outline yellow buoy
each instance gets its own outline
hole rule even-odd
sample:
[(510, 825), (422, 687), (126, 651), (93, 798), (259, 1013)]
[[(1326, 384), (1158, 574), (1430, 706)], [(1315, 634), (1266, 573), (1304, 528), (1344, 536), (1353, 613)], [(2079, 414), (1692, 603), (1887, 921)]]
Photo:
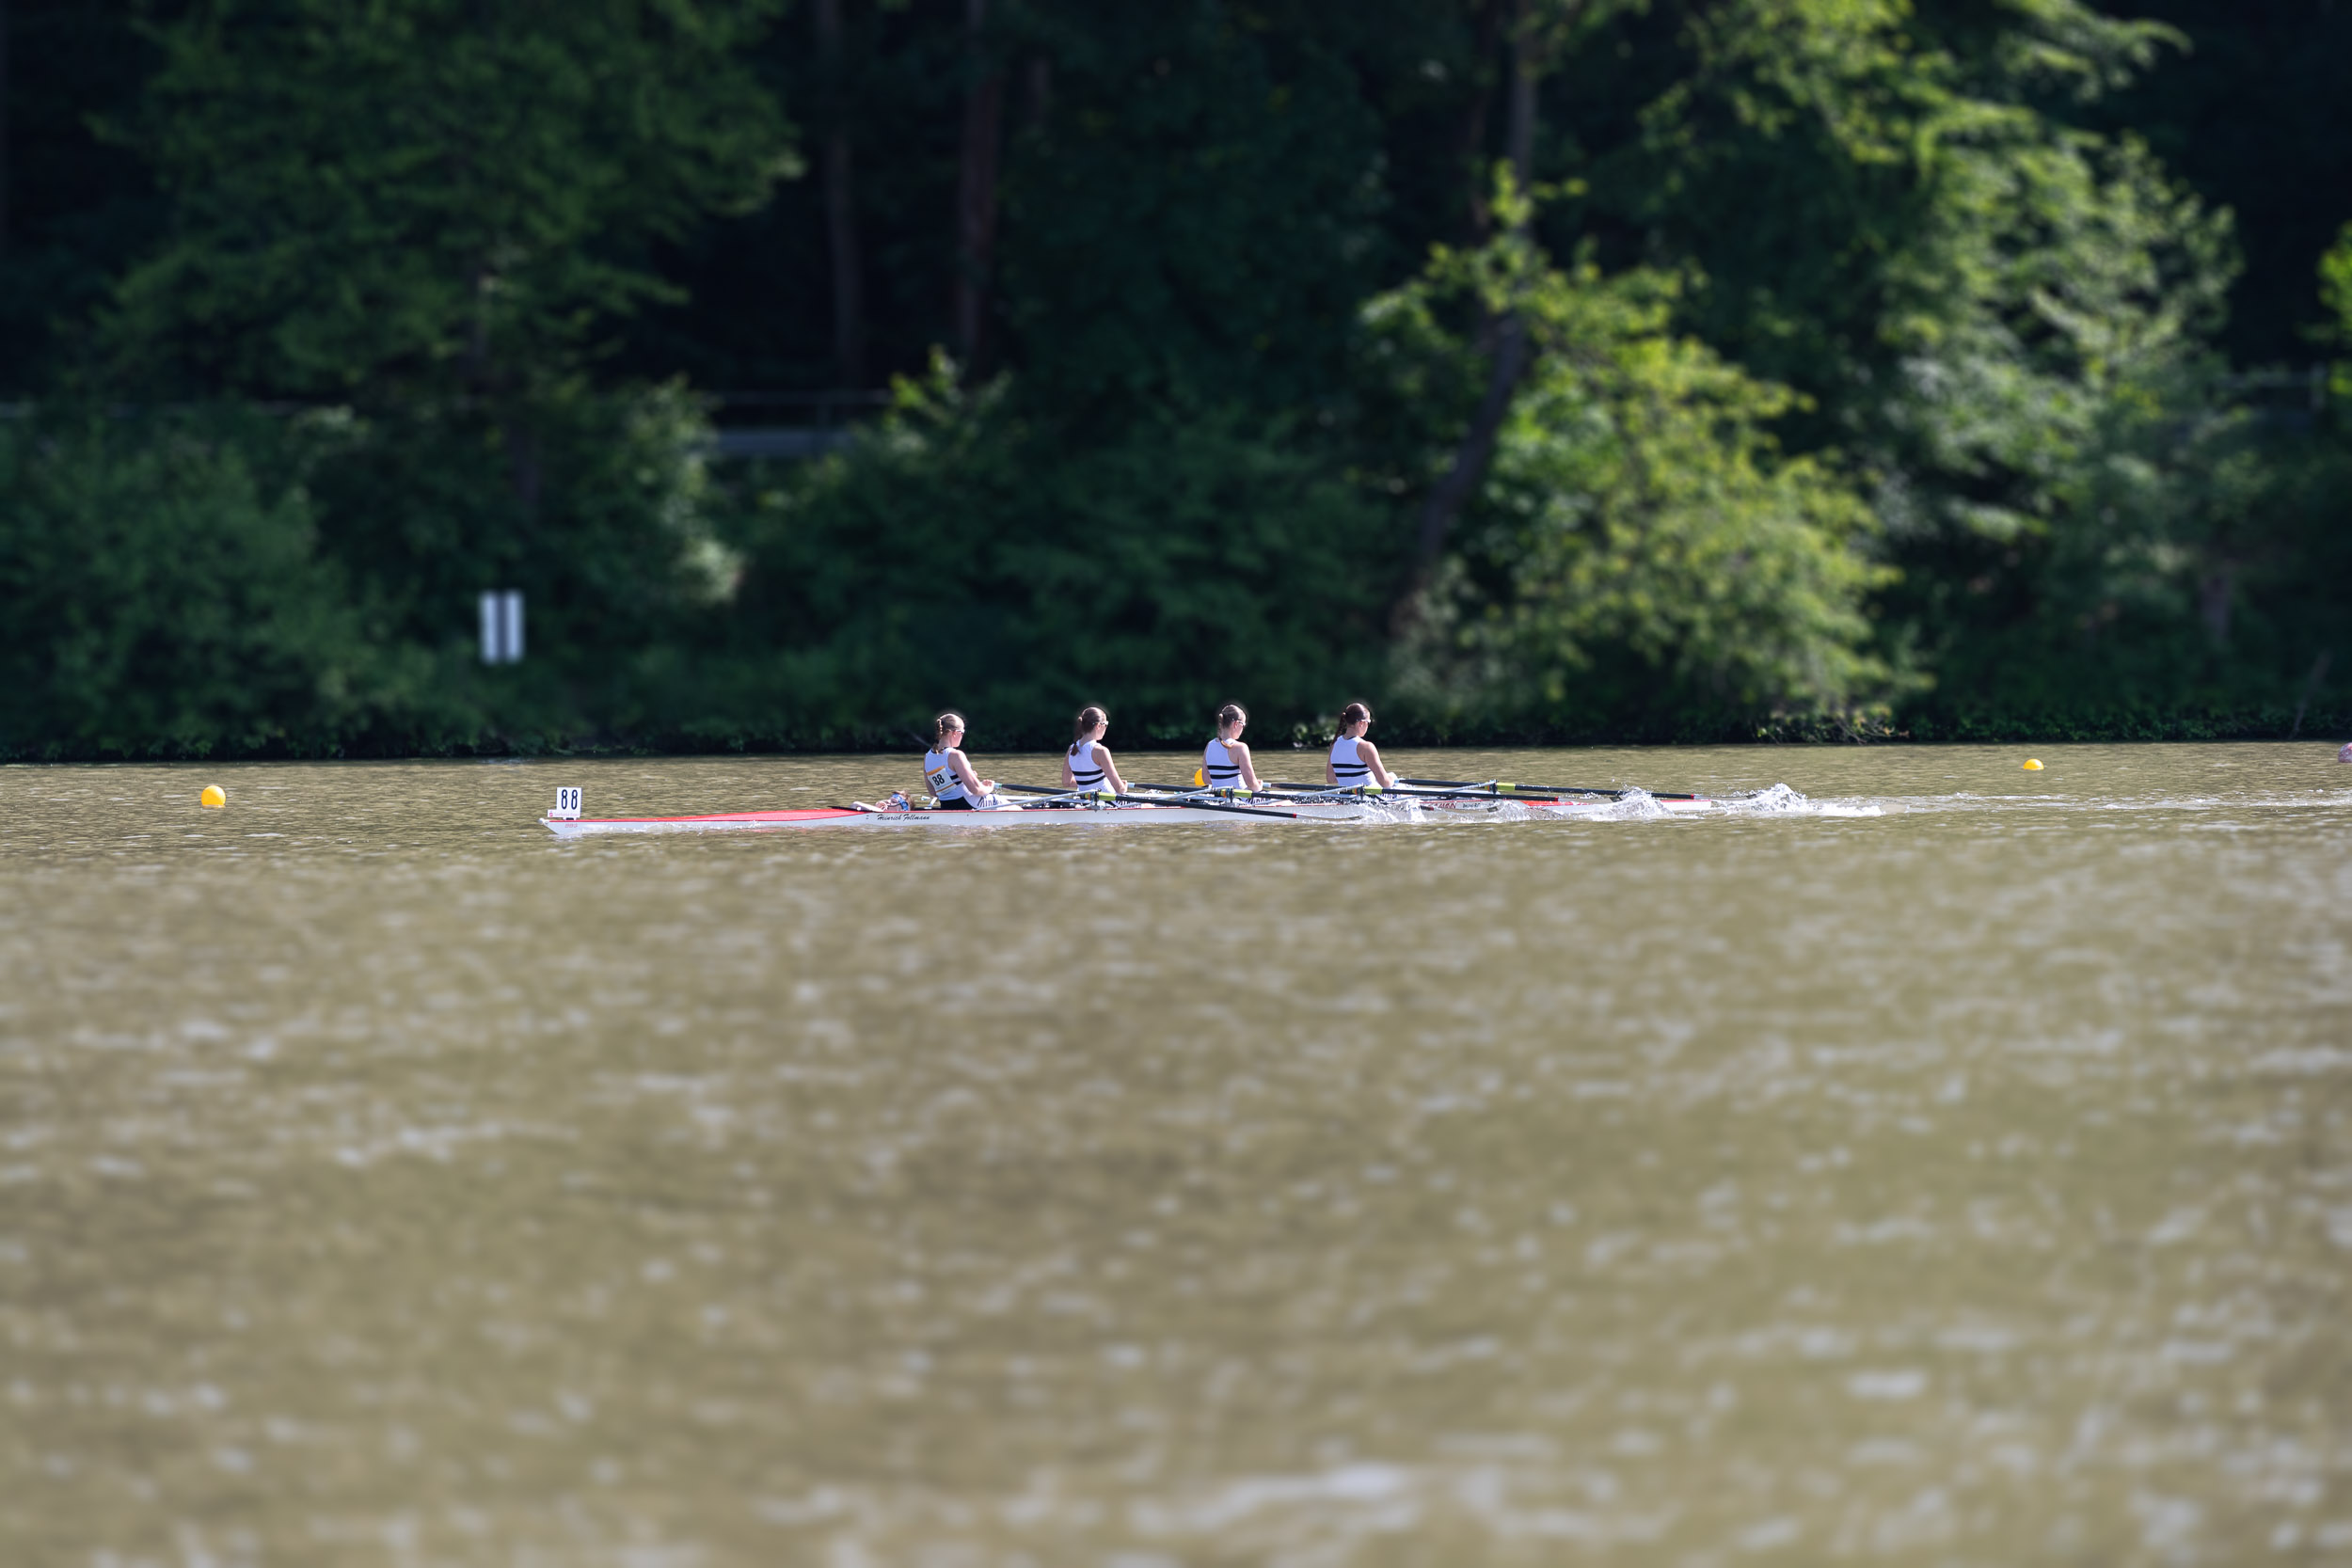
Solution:
[(224, 791), (218, 785), (208, 785), (202, 791), (199, 797), (199, 804), (204, 807), (215, 808), (225, 807), (227, 799)]
[(2043, 770), (2043, 766), (2039, 760), (2028, 758), (2022, 766), (2022, 770)]

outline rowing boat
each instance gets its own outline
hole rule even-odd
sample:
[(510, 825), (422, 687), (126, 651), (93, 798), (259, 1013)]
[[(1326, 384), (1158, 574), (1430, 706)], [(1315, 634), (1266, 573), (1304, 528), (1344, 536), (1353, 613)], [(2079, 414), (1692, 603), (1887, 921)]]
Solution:
[(934, 810), (884, 811), (835, 808), (765, 811), (665, 817), (541, 819), (558, 836), (566, 838), (603, 833), (858, 827), (900, 830), (1072, 826), (1116, 821), (1123, 824), (1232, 821), (1231, 815), (1176, 805), (1121, 805), (1098, 809), (1017, 806), (987, 811)]
[[(841, 828), (917, 832), (948, 830), (1265, 821), (1399, 821), (1486, 818), (1510, 820), (1622, 813), (1618, 803), (1544, 802), (1488, 799), (1419, 798), (1286, 800), (1263, 798), (1248, 804), (1180, 798), (1150, 802), (1129, 800), (1081, 804), (1063, 800), (1028, 802), (989, 810), (880, 810), (866, 807), (812, 808), (654, 817), (591, 818), (580, 816), (580, 790), (560, 789), (558, 806), (539, 820), (557, 836), (567, 839), (596, 834)], [(1711, 801), (1661, 801), (1661, 810), (1678, 814), (1710, 805)]]

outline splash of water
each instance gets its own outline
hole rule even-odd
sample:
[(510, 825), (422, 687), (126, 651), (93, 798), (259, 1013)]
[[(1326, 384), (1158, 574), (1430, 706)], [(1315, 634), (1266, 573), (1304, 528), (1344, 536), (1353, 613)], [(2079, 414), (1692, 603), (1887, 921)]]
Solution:
[(1756, 792), (1740, 803), (1743, 809), (1756, 814), (1788, 814), (1804, 812), (1812, 808), (1807, 797), (1781, 782), (1767, 789)]
[(1605, 820), (1639, 820), (1663, 817), (1672, 814), (1647, 791), (1636, 787), (1629, 790), (1599, 815)]

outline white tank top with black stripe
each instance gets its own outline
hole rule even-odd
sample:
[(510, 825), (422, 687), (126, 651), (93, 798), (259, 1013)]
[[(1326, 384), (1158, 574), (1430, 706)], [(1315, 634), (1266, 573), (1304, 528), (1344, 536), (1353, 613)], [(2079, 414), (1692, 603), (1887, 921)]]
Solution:
[(1242, 784), (1242, 768), (1237, 756), (1220, 739), (1213, 738), (1207, 743), (1204, 752), (1203, 775), (1208, 787), (1221, 789), (1239, 788)]
[(933, 795), (943, 801), (967, 799), (967, 791), (954, 769), (948, 750), (933, 749), (925, 753), (923, 767), (926, 779)]
[(1104, 770), (1096, 758), (1096, 743), (1091, 741), (1073, 742), (1067, 754), (1067, 762), (1074, 788), (1081, 791), (1094, 791), (1103, 787), (1105, 776)]
[(1334, 740), (1329, 755), (1329, 767), (1340, 787), (1354, 787), (1368, 784), (1371, 776), (1370, 765), (1359, 758), (1358, 738), (1343, 736)]

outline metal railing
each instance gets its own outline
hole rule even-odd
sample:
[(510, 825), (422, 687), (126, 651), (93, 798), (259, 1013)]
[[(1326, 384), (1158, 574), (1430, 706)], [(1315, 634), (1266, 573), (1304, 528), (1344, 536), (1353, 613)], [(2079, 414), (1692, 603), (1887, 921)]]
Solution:
[[(707, 451), (717, 458), (804, 460), (837, 450), (848, 443), (856, 425), (889, 407), (892, 395), (886, 391), (832, 388), (813, 390), (758, 390), (708, 395), (706, 401), (712, 414), (713, 435)], [(0, 403), (0, 421), (32, 418), (37, 405), (27, 402)], [(311, 404), (296, 403), (268, 403), (250, 405), (267, 412), (291, 415), (306, 411)], [(110, 410), (124, 418), (145, 411), (137, 405), (122, 404)]]
[(2229, 373), (2217, 378), (2216, 388), (2219, 395), (2269, 420), (2308, 428), (2328, 411), (2333, 367), (2326, 363), (2315, 363), (2304, 368), (2276, 368)]
[[(719, 394), (712, 397), (714, 435), (710, 454), (721, 459), (804, 460), (838, 450), (850, 440), (855, 423), (885, 409), (891, 402), (888, 392), (839, 389), (805, 391), (754, 391)], [(794, 417), (789, 423), (770, 422), (780, 413)]]
[(892, 395), (887, 391), (831, 388), (813, 390), (757, 390), (715, 394), (708, 397), (720, 423), (727, 422), (731, 415), (779, 410), (804, 411), (805, 417), (792, 421), (796, 428), (834, 428), (875, 414), (889, 406)]

